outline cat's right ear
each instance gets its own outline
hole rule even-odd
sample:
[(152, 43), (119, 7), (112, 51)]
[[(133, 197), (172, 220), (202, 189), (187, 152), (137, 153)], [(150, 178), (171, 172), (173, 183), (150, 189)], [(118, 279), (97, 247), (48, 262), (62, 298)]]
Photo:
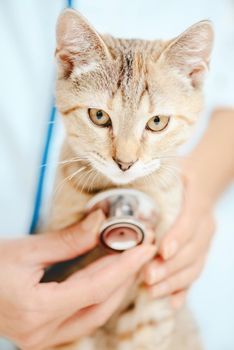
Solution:
[(79, 12), (71, 9), (65, 9), (59, 17), (57, 22), (56, 35), (57, 42), (56, 55), (58, 62), (58, 66), (59, 76), (62, 77), (68, 78), (75, 69), (77, 74), (77, 75), (95, 70), (102, 61), (110, 57), (108, 50), (104, 42), (100, 36), (95, 30)]

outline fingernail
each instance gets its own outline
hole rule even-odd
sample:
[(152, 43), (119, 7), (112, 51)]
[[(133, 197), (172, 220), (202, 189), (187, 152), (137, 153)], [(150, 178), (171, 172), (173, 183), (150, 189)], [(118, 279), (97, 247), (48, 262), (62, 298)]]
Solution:
[(162, 267), (159, 267), (151, 271), (151, 277), (150, 275), (151, 283), (151, 284), (159, 282), (161, 280), (166, 277), (166, 269)]
[(163, 257), (164, 259), (168, 259), (172, 257), (174, 255), (175, 255), (178, 249), (178, 244), (176, 240), (172, 240), (167, 243), (165, 248), (163, 252)]
[(105, 216), (102, 210), (100, 209), (98, 209), (87, 216), (82, 223), (82, 227), (83, 229), (88, 231), (90, 230), (94, 231), (98, 230), (98, 229), (103, 221), (104, 221)]
[(150, 293), (153, 298), (156, 298), (164, 296), (169, 293), (169, 288), (168, 284), (164, 283), (161, 283), (156, 286), (151, 288), (151, 289)]

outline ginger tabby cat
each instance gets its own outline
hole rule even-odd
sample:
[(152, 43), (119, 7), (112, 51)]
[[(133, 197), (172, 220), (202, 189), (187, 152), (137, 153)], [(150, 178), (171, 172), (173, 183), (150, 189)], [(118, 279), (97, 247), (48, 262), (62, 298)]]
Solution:
[[(118, 39), (108, 35), (101, 35), (75, 10), (65, 10), (59, 18), (57, 26), (57, 43), (56, 56), (58, 64), (58, 70), (56, 92), (57, 106), (63, 118), (66, 134), (61, 156), (62, 165), (59, 166), (56, 186), (61, 186), (55, 195), (49, 227), (56, 229), (62, 228), (74, 223), (82, 217), (85, 204), (97, 192), (116, 187), (138, 189), (150, 195), (160, 208), (160, 221), (155, 235), (157, 242), (173, 223), (181, 206), (183, 186), (179, 176), (176, 153), (179, 146), (188, 139), (203, 107), (203, 96), (202, 87), (205, 73), (208, 69), (213, 40), (213, 30), (209, 21), (202, 21), (192, 26), (179, 36), (169, 41), (158, 40)], [(61, 345), (61, 350), (197, 350), (202, 349), (195, 325), (189, 311), (185, 308), (178, 312), (174, 311), (166, 298), (158, 300), (151, 300), (138, 280), (120, 310), (102, 327), (89, 336), (78, 340), (74, 344)]]

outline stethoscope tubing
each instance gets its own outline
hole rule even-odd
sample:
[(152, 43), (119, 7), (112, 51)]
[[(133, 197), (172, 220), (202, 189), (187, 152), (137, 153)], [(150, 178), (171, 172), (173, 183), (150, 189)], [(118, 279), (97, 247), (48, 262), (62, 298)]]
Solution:
[[(51, 143), (54, 132), (57, 114), (57, 111), (55, 106), (54, 99), (52, 99), (51, 107), (50, 108), (48, 120), (48, 124), (45, 137), (44, 145), (42, 153), (38, 177), (36, 185), (36, 189), (35, 193), (33, 211), (29, 230), (29, 234), (34, 234), (37, 230), (39, 221), (43, 197), (43, 193), (45, 181), (47, 170), (47, 164), (51, 147)], [(74, 1), (72, 0), (66, 0), (66, 7), (72, 8)]]

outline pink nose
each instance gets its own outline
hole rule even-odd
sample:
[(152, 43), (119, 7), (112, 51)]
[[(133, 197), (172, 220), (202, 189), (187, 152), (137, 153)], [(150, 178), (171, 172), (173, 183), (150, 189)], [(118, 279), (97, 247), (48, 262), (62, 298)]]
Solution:
[(127, 171), (136, 161), (128, 162), (124, 162), (116, 158), (113, 158), (116, 163), (121, 170), (123, 171)]

